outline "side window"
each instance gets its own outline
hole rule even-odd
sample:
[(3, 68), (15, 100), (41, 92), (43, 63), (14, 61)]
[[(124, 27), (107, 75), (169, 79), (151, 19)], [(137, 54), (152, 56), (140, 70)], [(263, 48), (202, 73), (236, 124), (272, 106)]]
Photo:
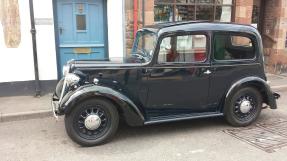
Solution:
[(217, 60), (236, 60), (247, 59), (251, 59), (255, 58), (255, 47), (254, 43), (251, 38), (250, 38), (246, 36), (233, 35), (229, 34), (215, 34), (214, 41), (214, 58)]
[(185, 62), (189, 63), (198, 62), (202, 62), (206, 60), (206, 53), (207, 39), (205, 35), (185, 35), (183, 36), (177, 36), (165, 37), (162, 41), (160, 45), (160, 49), (158, 57), (158, 63), (175, 62)]

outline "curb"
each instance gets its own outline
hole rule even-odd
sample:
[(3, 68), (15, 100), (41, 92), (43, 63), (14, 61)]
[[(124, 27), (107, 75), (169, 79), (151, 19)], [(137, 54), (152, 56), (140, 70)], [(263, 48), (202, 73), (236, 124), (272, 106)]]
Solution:
[(1, 113), (0, 116), (0, 123), (7, 122), (17, 121), (33, 119), (40, 118), (52, 117), (52, 111), (50, 110), (38, 110), (40, 111), (35, 111), (21, 112), (17, 113), (5, 114)]
[(281, 91), (287, 90), (287, 85), (280, 85), (278, 86), (271, 86), (271, 88), (272, 90)]

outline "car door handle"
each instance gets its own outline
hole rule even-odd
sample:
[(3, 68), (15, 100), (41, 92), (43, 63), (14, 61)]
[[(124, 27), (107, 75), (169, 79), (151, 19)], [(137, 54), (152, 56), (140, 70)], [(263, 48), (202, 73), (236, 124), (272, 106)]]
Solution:
[(207, 75), (208, 75), (212, 73), (210, 70), (207, 70), (203, 73)]
[(151, 73), (152, 69), (142, 69), (142, 73), (144, 74), (148, 74)]

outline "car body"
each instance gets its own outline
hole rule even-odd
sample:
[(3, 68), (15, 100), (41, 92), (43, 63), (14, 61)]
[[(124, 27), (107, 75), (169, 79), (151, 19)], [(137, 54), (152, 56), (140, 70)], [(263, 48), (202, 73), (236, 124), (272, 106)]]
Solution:
[[(91, 60), (71, 60), (64, 68), (64, 77), (58, 84), (52, 99), (53, 109), (55, 116), (66, 115), (66, 128), (70, 137), (79, 144), (87, 146), (100, 144), (104, 142), (114, 134), (116, 130), (106, 131), (98, 137), (99, 129), (106, 119), (112, 121), (104, 128), (117, 128), (118, 118), (123, 118), (129, 126), (138, 126), (166, 122), (198, 118), (224, 116), (231, 125), (238, 126), (246, 126), (252, 123), (258, 116), (264, 103), (272, 109), (277, 109), (276, 100), (280, 96), (271, 90), (268, 84), (264, 70), (263, 49), (261, 37), (257, 29), (251, 26), (227, 23), (192, 22), (159, 24), (146, 27), (138, 31), (133, 47), (131, 56), (120, 62), (103, 62)], [(115, 120), (109, 115), (102, 119), (101, 113), (114, 114)], [(102, 108), (93, 108), (97, 106), (97, 100)], [(90, 108), (86, 108), (83, 113), (82, 109), (89, 106)]]

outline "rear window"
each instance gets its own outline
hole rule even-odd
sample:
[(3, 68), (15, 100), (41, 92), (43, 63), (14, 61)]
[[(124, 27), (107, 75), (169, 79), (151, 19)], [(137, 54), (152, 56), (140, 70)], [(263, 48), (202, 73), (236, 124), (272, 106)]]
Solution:
[(216, 33), (214, 37), (214, 58), (217, 60), (237, 60), (254, 59), (255, 57), (255, 43), (251, 37), (243, 35), (237, 35), (222, 33)]

